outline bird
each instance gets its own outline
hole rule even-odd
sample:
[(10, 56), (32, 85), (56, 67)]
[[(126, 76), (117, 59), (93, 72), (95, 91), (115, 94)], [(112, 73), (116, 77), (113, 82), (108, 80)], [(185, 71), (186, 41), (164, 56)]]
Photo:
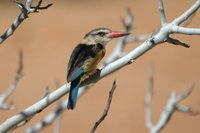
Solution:
[(106, 51), (105, 48), (106, 44), (112, 40), (114, 38), (122, 37), (131, 34), (127, 32), (115, 31), (110, 30), (112, 29), (106, 28), (96, 28), (85, 35), (83, 39), (73, 50), (68, 63), (67, 76), (67, 83), (71, 82), (68, 100), (67, 108), (72, 110), (75, 108), (77, 100), (78, 92), (81, 82), (88, 78), (98, 70), (97, 67), (98, 64), (104, 56)]

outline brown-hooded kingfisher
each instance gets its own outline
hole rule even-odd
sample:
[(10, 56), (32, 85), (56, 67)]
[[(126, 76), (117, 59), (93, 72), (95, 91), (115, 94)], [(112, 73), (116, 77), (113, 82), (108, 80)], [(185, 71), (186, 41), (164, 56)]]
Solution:
[(77, 98), (78, 92), (81, 82), (88, 78), (89, 78), (89, 76), (95, 73), (97, 69), (96, 70), (97, 65), (104, 56), (105, 54), (105, 46), (111, 39), (129, 35), (130, 33), (123, 32), (117, 31), (113, 31), (107, 28), (98, 28), (91, 31), (85, 35), (83, 39), (74, 49), (72, 53), (69, 61), (68, 66), (67, 82), (71, 82), (71, 85), (69, 95), (67, 108), (70, 109), (74, 109), (76, 105)]

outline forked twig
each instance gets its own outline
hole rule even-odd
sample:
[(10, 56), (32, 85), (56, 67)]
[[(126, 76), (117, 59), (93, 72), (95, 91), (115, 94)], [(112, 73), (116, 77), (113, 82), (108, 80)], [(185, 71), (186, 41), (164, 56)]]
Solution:
[(112, 100), (113, 95), (116, 88), (116, 82), (114, 81), (111, 89), (109, 93), (109, 95), (106, 106), (103, 113), (99, 119), (95, 124), (92, 129), (90, 133), (94, 133), (95, 131), (98, 127), (103, 121), (106, 117), (110, 108), (110, 107)]
[(153, 124), (152, 119), (152, 112), (151, 105), (153, 93), (153, 85), (154, 83), (153, 72), (152, 68), (150, 68), (150, 72), (148, 80), (149, 83), (147, 88), (146, 103), (146, 118), (145, 116), (146, 125), (151, 133), (158, 133), (167, 125), (171, 118), (174, 113), (174, 112), (178, 111), (184, 113), (186, 113), (192, 115), (199, 115), (200, 113), (200, 111), (194, 111), (191, 107), (187, 106), (178, 105), (179, 103), (185, 99), (190, 95), (192, 91), (194, 86), (193, 85), (183, 92), (182, 94), (178, 95), (177, 95), (175, 91), (171, 92), (170, 96), (164, 110), (163, 111), (159, 119), (156, 124)]

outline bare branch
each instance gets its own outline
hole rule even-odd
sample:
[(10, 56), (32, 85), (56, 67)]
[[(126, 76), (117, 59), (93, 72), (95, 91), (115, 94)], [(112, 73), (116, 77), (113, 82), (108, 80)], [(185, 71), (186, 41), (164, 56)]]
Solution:
[[(63, 112), (67, 109), (68, 99), (67, 99), (58, 106), (57, 107), (56, 109), (51, 112), (42, 120), (37, 123), (33, 126), (26, 129), (25, 132), (28, 133), (36, 133), (42, 130), (43, 129), (45, 129), (43, 128), (50, 125), (61, 115), (62, 115)], [(86, 93), (87, 91), (90, 87), (91, 86), (86, 86), (79, 88), (81, 89), (78, 93), (78, 97), (79, 97)]]
[(191, 9), (189, 9), (184, 13), (180, 16), (176, 18), (173, 22), (174, 24), (179, 25), (185, 21), (188, 20), (189, 17), (191, 16), (199, 9), (200, 5), (200, 0), (196, 0), (196, 3), (193, 4), (190, 8)]
[[(31, 10), (32, 0), (26, 0), (25, 7), (29, 12)], [(23, 5), (23, 4), (22, 3), (22, 5)]]
[(22, 72), (23, 68), (23, 52), (21, 51), (19, 51), (19, 66), (16, 72), (16, 76), (15, 76), (14, 80), (7, 89), (7, 91), (3, 93), (0, 97), (0, 109), (7, 110), (15, 109), (15, 106), (13, 105), (6, 105), (5, 103), (8, 99), (9, 96), (13, 93), (16, 88), (19, 81), (22, 77), (23, 76)]
[(12, 25), (0, 36), (0, 44), (2, 44), (7, 38), (11, 36), (21, 23), (27, 18), (29, 17), (27, 16), (31, 13), (38, 12), (40, 10), (46, 9), (50, 7), (51, 5), (52, 7), (52, 3), (47, 5), (48, 6), (41, 7), (42, 0), (40, 0), (37, 6), (35, 7), (31, 7), (32, 1), (33, 0), (26, 0), (26, 4), (25, 5), (21, 3), (17, 0), (15, 1), (18, 6), (20, 9), (20, 13), (14, 21)]
[[(200, 0), (197, 0), (196, 3), (195, 3), (184, 13), (175, 19), (170, 23), (167, 23), (163, 24), (166, 19), (164, 13), (164, 8), (162, 0), (158, 0), (160, 12), (162, 27), (160, 30), (160, 33), (162, 34), (158, 35), (158, 34), (153, 37), (152, 40), (153, 43), (162, 43), (164, 41), (168, 41), (168, 42), (173, 44), (182, 46), (186, 47), (190, 45), (186, 44), (188, 45), (183, 45), (187, 43), (183, 43), (180, 41), (175, 39), (171, 39), (169, 36), (174, 33), (182, 34), (193, 35), (200, 35), (200, 29), (196, 28), (187, 28), (179, 26), (181, 23), (186, 22), (187, 22), (188, 18), (189, 20), (191, 16), (195, 14), (195, 12), (199, 9), (200, 5)], [(172, 40), (167, 40), (170, 39)]]
[[(54, 133), (59, 133), (61, 124), (61, 115), (58, 115), (58, 116), (55, 121), (55, 124)], [(61, 104), (60, 100), (59, 102), (58, 100), (58, 104), (57, 108), (59, 108)]]
[(58, 116), (55, 122), (55, 124), (54, 133), (59, 133), (60, 131), (61, 121), (60, 123), (61, 119), (61, 116)]
[(166, 17), (163, 3), (163, 0), (158, 0), (158, 4), (160, 16), (161, 24), (163, 27), (166, 23)]
[(196, 12), (190, 16), (186, 21), (181, 24), (180, 25), (180, 26), (187, 27), (189, 24), (190, 26), (190, 24), (195, 16), (196, 16)]
[[(191, 94), (192, 89), (190, 89), (186, 91), (179, 96), (176, 95), (175, 91), (171, 93), (170, 97), (169, 98), (168, 102), (165, 108), (165, 109), (161, 115), (160, 119), (159, 120), (153, 130), (156, 133), (163, 129), (169, 121), (175, 111), (177, 111), (177, 109), (178, 107), (180, 112), (180, 106), (178, 104), (179, 102), (184, 100), (186, 98)], [(187, 109), (189, 110), (184, 110), (185, 111), (184, 113), (191, 113), (191, 110), (193, 109)], [(183, 109), (182, 111), (183, 113)]]
[(145, 119), (147, 127), (150, 129), (153, 127), (153, 124), (151, 120), (152, 114), (151, 109), (151, 105), (153, 93), (154, 79), (153, 74), (153, 70), (152, 66), (150, 67), (149, 68), (148, 80), (147, 93), (145, 102), (146, 108), (146, 115)]
[(169, 98), (165, 108), (160, 117), (157, 123), (155, 124), (153, 124), (151, 118), (152, 114), (151, 109), (151, 99), (153, 95), (153, 75), (152, 70), (151, 68), (151, 72), (149, 75), (149, 80), (148, 89), (146, 97), (146, 124), (151, 133), (159, 133), (168, 123), (174, 112), (177, 111), (184, 113), (187, 113), (191, 115), (199, 115), (200, 113), (200, 111), (193, 111), (191, 107), (187, 106), (179, 106), (178, 103), (182, 101), (188, 97), (191, 93), (193, 88), (193, 86), (192, 86), (188, 89), (178, 96), (177, 96), (175, 91), (172, 92)]
[(178, 26), (176, 26), (174, 25), (171, 31), (174, 33), (182, 34), (191, 35), (200, 35), (200, 28), (189, 28)]
[[(56, 121), (55, 123), (56, 125), (54, 131), (55, 132), (59, 132), (60, 122), (61, 117), (62, 113), (66, 110), (68, 101), (60, 103), (62, 102), (58, 101), (58, 105), (47, 117), (40, 121), (36, 124), (34, 126), (30, 127), (25, 130), (25, 133), (36, 133), (40, 131), (46, 127), (47, 126), (51, 124), (55, 121)], [(57, 80), (56, 82), (56, 87), (57, 89), (60, 85), (60, 84)]]
[[(18, 128), (23, 126), (29, 122), (34, 116), (35, 115), (28, 117), (27, 118), (27, 119), (23, 120), (25, 121), (22, 121), (16, 125), (12, 127), (9, 131), (10, 132)], [(24, 115), (26, 114), (23, 114), (23, 111), (22, 114)], [(1, 133), (3, 133), (2, 131)]]
[(191, 94), (194, 87), (194, 85), (191, 85), (188, 89), (183, 92), (183, 93), (176, 97), (176, 102), (178, 103), (185, 99)]
[(95, 131), (105, 118), (107, 115), (110, 108), (111, 103), (112, 101), (112, 97), (114, 92), (116, 88), (116, 83), (114, 80), (112, 87), (112, 88), (109, 93), (109, 95), (106, 106), (102, 115), (99, 119), (95, 124), (92, 129), (90, 133), (94, 133)]

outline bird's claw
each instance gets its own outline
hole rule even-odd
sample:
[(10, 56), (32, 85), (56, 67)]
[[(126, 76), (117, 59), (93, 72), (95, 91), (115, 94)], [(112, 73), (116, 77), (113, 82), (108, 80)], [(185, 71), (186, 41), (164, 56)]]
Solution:
[(96, 69), (96, 73), (98, 76), (101, 72), (101, 69), (96, 68), (98, 69)]

